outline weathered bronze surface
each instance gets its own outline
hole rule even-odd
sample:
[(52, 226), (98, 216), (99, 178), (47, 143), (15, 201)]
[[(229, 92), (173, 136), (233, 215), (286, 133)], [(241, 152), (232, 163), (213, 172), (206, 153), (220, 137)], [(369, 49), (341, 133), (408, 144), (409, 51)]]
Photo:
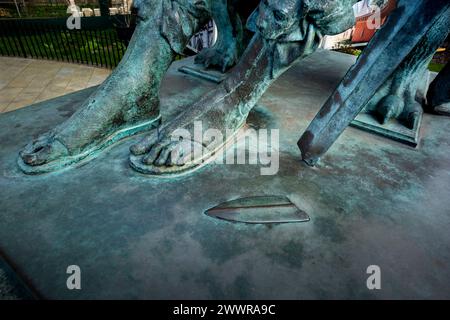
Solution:
[[(212, 163), (190, 175), (173, 179), (162, 179), (141, 175), (128, 168), (127, 150), (136, 138), (128, 139), (106, 150), (94, 161), (60, 173), (28, 177), (15, 166), (17, 148), (36, 135), (66, 120), (96, 88), (89, 89), (32, 106), (0, 115), (0, 191), (0, 234), (1, 252), (45, 299), (363, 299), (450, 299), (450, 235), (448, 231), (450, 199), (450, 142), (448, 138), (450, 123), (447, 118), (425, 114), (423, 125), (427, 132), (418, 150), (354, 129), (347, 130), (314, 170), (299, 162), (299, 152), (295, 143), (299, 132), (305, 129), (355, 60), (353, 56), (320, 50), (295, 65), (272, 85), (249, 115), (247, 123), (256, 127), (280, 130), (280, 172), (275, 176), (261, 176), (259, 165), (223, 165)], [(255, 225), (222, 221), (203, 215), (206, 210), (226, 201), (253, 195), (285, 195), (312, 218), (310, 222), (268, 225)], [(169, 120), (184, 108), (178, 102), (195, 101), (215, 87), (214, 83), (186, 76), (177, 71), (184, 61), (177, 61), (172, 65), (161, 86), (161, 117)], [(372, 263), (381, 265), (392, 283), (375, 292), (367, 290), (365, 269)], [(66, 290), (67, 264), (78, 264), (82, 269), (82, 290)]]
[[(33, 174), (53, 171), (95, 158), (104, 148), (125, 137), (153, 128), (159, 124), (159, 91), (162, 78), (177, 54), (182, 52), (192, 35), (211, 18), (216, 18), (221, 36), (216, 46), (201, 53), (195, 60), (205, 66), (215, 66), (224, 71), (237, 62), (220, 85), (197, 101), (186, 106), (181, 113), (171, 119), (165, 119), (159, 129), (149, 133), (142, 141), (132, 146), (130, 161), (133, 168), (148, 174), (188, 172), (200, 159), (187, 148), (185, 142), (174, 141), (172, 134), (181, 128), (192, 133), (194, 122), (201, 121), (205, 130), (213, 128), (222, 132), (239, 130), (245, 122), (249, 112), (273, 82), (299, 59), (306, 57), (316, 50), (323, 35), (343, 32), (354, 24), (353, 5), (356, 0), (263, 0), (253, 11), (247, 21), (248, 32), (244, 32), (243, 23), (255, 5), (251, 0), (244, 6), (238, 1), (143, 0), (134, 2), (140, 19), (124, 60), (102, 86), (87, 99), (77, 113), (54, 129), (31, 142), (20, 152), (19, 165), (24, 172)], [(434, 51), (449, 32), (449, 2), (444, 0), (424, 0), (412, 2), (400, 0), (388, 22), (378, 33), (358, 61), (312, 123), (299, 142), (304, 160), (311, 165), (325, 152), (362, 109), (383, 123), (395, 117), (407, 128), (417, 128), (422, 114), (422, 108), (416, 97), (421, 90), (423, 75)], [(438, 77), (429, 96), (432, 111), (447, 114), (449, 94), (440, 97), (441, 87), (448, 88), (448, 67), (443, 75)], [(247, 46), (247, 40), (253, 32), (251, 40)], [(190, 156), (192, 161), (183, 161)]]

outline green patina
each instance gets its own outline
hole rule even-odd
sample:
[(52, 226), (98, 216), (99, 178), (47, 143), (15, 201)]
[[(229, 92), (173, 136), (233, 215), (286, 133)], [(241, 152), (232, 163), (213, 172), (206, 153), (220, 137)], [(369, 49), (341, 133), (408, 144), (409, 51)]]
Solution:
[[(217, 21), (220, 35), (216, 45), (197, 56), (196, 63), (218, 67), (224, 71), (236, 63), (219, 86), (194, 103), (190, 103), (177, 115), (170, 119), (165, 119), (157, 131), (150, 132), (141, 142), (132, 146), (130, 161), (133, 168), (143, 173), (172, 175), (193, 170), (206, 159), (192, 155), (185, 142), (172, 140), (172, 133), (180, 128), (192, 132), (194, 122), (202, 121), (204, 129), (213, 128), (223, 132), (231, 130), (237, 133), (245, 122), (250, 111), (274, 81), (293, 65), (295, 61), (307, 57), (317, 49), (322, 35), (337, 34), (346, 30), (354, 24), (353, 9), (354, 0), (330, 0), (326, 1), (308, 0), (264, 0), (255, 8), (256, 3), (249, 2), (244, 7), (239, 1), (225, 0), (209, 1), (177, 0), (141, 1), (133, 3), (138, 12), (139, 22), (124, 58), (112, 75), (89, 97), (71, 118), (27, 145), (20, 154), (19, 165), (26, 173), (38, 173), (61, 169), (87, 158), (93, 158), (107, 146), (121, 138), (147, 130), (159, 122), (159, 95), (162, 79), (170, 65), (183, 50), (192, 36), (212, 17)], [(432, 55), (449, 32), (449, 4), (445, 1), (422, 0), (412, 4), (399, 0), (397, 10), (359, 58), (352, 72), (343, 80), (344, 92), (356, 82), (364, 87), (351, 92), (352, 106), (346, 109), (341, 92), (334, 93), (330, 101), (318, 115), (318, 119), (326, 119), (332, 105), (342, 105), (351, 121), (361, 110), (374, 116), (382, 124), (394, 118), (408, 128), (417, 128), (422, 115), (422, 107), (415, 97), (425, 96), (426, 86), (424, 79)], [(424, 27), (410, 31), (406, 25), (401, 31), (405, 34), (414, 33), (412, 39), (419, 39), (410, 45), (405, 41), (396, 63), (391, 60), (396, 53), (384, 43), (398, 33), (395, 24), (417, 19)], [(322, 154), (327, 148), (311, 147), (319, 132), (306, 131), (303, 147), (304, 160), (313, 157), (306, 149), (315, 149), (315, 153)], [(325, 123), (317, 129), (330, 145), (337, 136), (329, 133), (322, 127), (335, 128)], [(441, 113), (446, 113), (448, 94), (439, 99), (439, 105), (429, 107)], [(358, 80), (369, 69), (377, 75), (365, 83)], [(429, 15), (433, 25), (421, 22), (420, 17)], [(449, 82), (435, 86), (442, 95)], [(213, 153), (225, 145), (207, 146)], [(243, 32), (245, 19), (248, 31)], [(422, 6), (428, 9), (420, 12)]]

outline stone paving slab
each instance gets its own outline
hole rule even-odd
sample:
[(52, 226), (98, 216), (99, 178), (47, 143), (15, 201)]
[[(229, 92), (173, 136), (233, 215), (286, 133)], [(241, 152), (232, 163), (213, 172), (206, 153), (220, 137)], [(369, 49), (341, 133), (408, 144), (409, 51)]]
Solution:
[(95, 86), (103, 82), (110, 73), (111, 70), (74, 64), (51, 61), (9, 57), (0, 57), (0, 113), (16, 110), (34, 103), (43, 101), (90, 87)]

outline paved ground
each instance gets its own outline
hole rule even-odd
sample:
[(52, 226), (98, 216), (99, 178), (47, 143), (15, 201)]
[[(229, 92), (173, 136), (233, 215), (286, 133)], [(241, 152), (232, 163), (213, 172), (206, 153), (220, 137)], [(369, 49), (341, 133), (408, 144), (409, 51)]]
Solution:
[[(291, 69), (273, 85), (250, 116), (249, 122), (257, 128), (280, 129), (280, 170), (276, 176), (260, 176), (260, 165), (228, 165), (210, 164), (194, 174), (170, 180), (144, 176), (131, 170), (127, 161), (129, 145), (139, 137), (127, 140), (106, 151), (97, 159), (75, 169), (42, 176), (25, 176), (16, 168), (17, 153), (32, 137), (50, 129), (71, 115), (93, 89), (88, 89), (26, 108), (0, 115), (0, 254), (12, 262), (27, 284), (45, 298), (80, 299), (84, 298), (215, 299), (315, 299), (450, 298), (450, 120), (444, 117), (424, 115), (421, 147), (414, 149), (353, 128), (348, 128), (315, 169), (300, 163), (296, 141), (355, 59), (351, 56), (329, 52), (317, 52)], [(310, 215), (311, 221), (306, 223), (270, 226), (233, 224), (208, 217), (202, 212), (222, 202), (241, 196), (284, 195)], [(189, 102), (195, 100), (215, 85), (178, 73), (176, 67), (184, 62), (179, 60), (169, 72), (163, 84), (161, 100), (164, 121)], [(81, 269), (81, 291), (69, 291), (66, 286), (68, 265), (78, 265)], [(366, 285), (368, 265), (378, 265), (381, 269), (381, 290), (369, 291)]]
[(100, 84), (110, 74), (110, 70), (74, 64), (64, 63), (52, 61), (18, 58), (4, 57), (0, 57), (0, 112), (6, 112), (18, 109), (25, 106), (53, 98), (76, 91)]

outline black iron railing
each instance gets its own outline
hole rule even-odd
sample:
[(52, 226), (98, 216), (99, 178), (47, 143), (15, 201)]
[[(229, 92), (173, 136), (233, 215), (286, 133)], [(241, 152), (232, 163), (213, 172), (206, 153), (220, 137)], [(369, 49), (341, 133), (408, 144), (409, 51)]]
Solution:
[(66, 18), (20, 19), (0, 19), (0, 55), (30, 58), (38, 58), (86, 64), (100, 67), (113, 68), (118, 65), (126, 49), (127, 40), (119, 38), (117, 30), (109, 18), (105, 17), (82, 17), (80, 23), (80, 29), (68, 29)]

